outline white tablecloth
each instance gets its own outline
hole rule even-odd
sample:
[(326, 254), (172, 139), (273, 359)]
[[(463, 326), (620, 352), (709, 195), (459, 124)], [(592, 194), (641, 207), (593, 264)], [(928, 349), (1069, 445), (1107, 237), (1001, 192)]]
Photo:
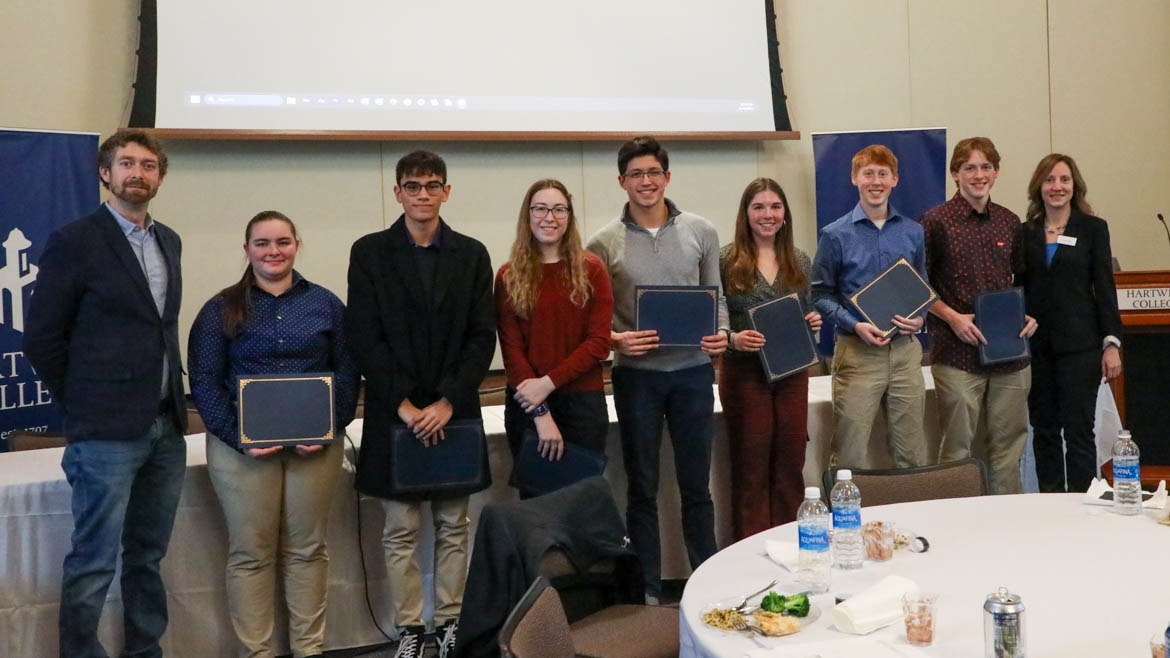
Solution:
[[(72, 525), (69, 487), (60, 468), (62, 448), (0, 454), (0, 658), (38, 658), (55, 653), (57, 615), (62, 562), (69, 548)], [(224, 585), (226, 557), (226, 531), (220, 507), (207, 475), (204, 435), (188, 436), (188, 467), (171, 545), (162, 566), (169, 597), (170, 625), (162, 643), (168, 656), (233, 656), (235, 639), (226, 608)], [(352, 487), (352, 473), (345, 473), (335, 494), (329, 530), (330, 581), (326, 644), (329, 649), (366, 645), (384, 641), (367, 614), (357, 540), (356, 500)], [(660, 505), (663, 578), (683, 578), (690, 573), (682, 537), (679, 500), (669, 439), (661, 454)], [(804, 472), (806, 484), (818, 484), (827, 459), (833, 424), (829, 376), (810, 379), (808, 423), (810, 436)], [(382, 512), (376, 500), (362, 500), (363, 547), (373, 606), (384, 629), (391, 631), (392, 613), (380, 544)], [(493, 480), (492, 488), (472, 497), (470, 513), (473, 530), (484, 503), (515, 498), (507, 483), (512, 461), (504, 437), (503, 406), (483, 408)], [(711, 487), (716, 513), (716, 535), (720, 546), (728, 544), (730, 533), (727, 437), (717, 394)], [(608, 400), (611, 425), (606, 449), (610, 459), (606, 474), (624, 514), (626, 483), (612, 397)], [(121, 647), (121, 599), (116, 578), (102, 619), (101, 636), (110, 651)], [(935, 405), (929, 369), (924, 369), (927, 380), (927, 433), (932, 451), (937, 448)], [(884, 416), (876, 423), (871, 453), (874, 467), (891, 465), (884, 448)], [(360, 443), (361, 420), (350, 425), (350, 436)], [(429, 523), (424, 520), (420, 545), (429, 546)], [(428, 573), (429, 550), (423, 550), (423, 572)], [(277, 643), (285, 647), (282, 630)]]
[[(1108, 508), (1082, 505), (1082, 494), (1026, 494), (910, 503), (863, 509), (863, 521), (889, 521), (928, 537), (932, 548), (924, 554), (896, 551), (894, 559), (884, 563), (866, 562), (861, 571), (832, 570), (830, 592), (811, 599), (824, 615), (808, 629), (792, 636), (763, 640), (777, 646), (854, 637), (837, 631), (831, 623), (833, 592), (858, 592), (889, 574), (909, 577), (924, 591), (938, 592), (935, 643), (924, 652), (931, 657), (972, 658), (983, 655), (982, 605), (987, 594), (1004, 585), (1021, 596), (1026, 607), (1028, 655), (1056, 658), (1148, 656), (1148, 640), (1155, 629), (1164, 629), (1170, 612), (1170, 571), (1167, 566), (1170, 527), (1158, 525), (1150, 516), (1121, 517)], [(699, 620), (699, 610), (710, 602), (748, 593), (779, 577), (779, 591), (799, 592), (789, 573), (764, 555), (764, 538), (796, 542), (795, 523), (768, 530), (725, 549), (697, 569), (688, 582), (680, 607), (683, 657), (739, 657), (759, 646), (751, 639), (710, 629)], [(904, 625), (900, 622), (874, 633), (905, 647)]]

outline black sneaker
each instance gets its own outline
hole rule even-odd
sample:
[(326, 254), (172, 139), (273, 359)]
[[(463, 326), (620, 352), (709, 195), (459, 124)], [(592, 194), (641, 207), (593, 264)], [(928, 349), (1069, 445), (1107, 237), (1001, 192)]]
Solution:
[(401, 632), (394, 658), (422, 658), (424, 646), (424, 632), (425, 630), (423, 626), (409, 626), (403, 628)]
[(457, 620), (451, 620), (436, 628), (436, 641), (439, 653), (439, 658), (446, 658), (453, 649), (455, 645), (458, 626)]

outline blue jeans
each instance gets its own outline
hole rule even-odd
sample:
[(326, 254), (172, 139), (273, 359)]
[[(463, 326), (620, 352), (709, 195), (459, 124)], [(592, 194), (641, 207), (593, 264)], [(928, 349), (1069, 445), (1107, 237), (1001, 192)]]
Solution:
[(108, 658), (97, 637), (98, 623), (116, 567), (120, 543), (123, 553), (121, 586), (124, 614), (124, 658), (162, 657), (159, 641), (167, 625), (166, 594), (159, 567), (169, 543), (186, 465), (186, 442), (170, 418), (159, 416), (145, 435), (130, 440), (88, 440), (68, 444), (61, 464), (71, 488), (74, 525), (72, 548), (64, 562), (59, 622), (60, 656), (72, 658)]
[(642, 564), (646, 595), (661, 596), (661, 562), (657, 496), (659, 481), (659, 456), (664, 418), (670, 433), (682, 507), (683, 534), (691, 567), (695, 568), (716, 552), (713, 506), (709, 489), (709, 480), (713, 426), (714, 368), (709, 364), (672, 372), (666, 372), (620, 367), (613, 368), (612, 379), (628, 485), (627, 500), (627, 524), (633, 547)]

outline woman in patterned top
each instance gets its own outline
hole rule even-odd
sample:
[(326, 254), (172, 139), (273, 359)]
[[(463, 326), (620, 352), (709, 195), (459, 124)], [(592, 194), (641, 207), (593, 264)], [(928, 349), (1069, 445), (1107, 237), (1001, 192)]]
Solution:
[(609, 277), (598, 256), (583, 250), (570, 195), (562, 182), (546, 179), (535, 182), (526, 193), (519, 212), (516, 237), (508, 262), (499, 269), (495, 289), (498, 330), (508, 387), (505, 409), (506, 431), (513, 456), (518, 455), (526, 429), (536, 431), (541, 456), (551, 461), (562, 458), (565, 440), (603, 454), (609, 425), (600, 361), (609, 355), (613, 299)]
[[(746, 187), (739, 203), (734, 242), (721, 248), (720, 269), (730, 317), (731, 340), (720, 371), (719, 394), (728, 431), (731, 463), (733, 533), (736, 540), (793, 520), (803, 497), (804, 484), (802, 475), (807, 439), (808, 374), (803, 371), (769, 385), (757, 353), (765, 343), (764, 335), (749, 328), (747, 309), (760, 303), (796, 292), (805, 308), (810, 308), (809, 289), (811, 262), (808, 255), (793, 245), (792, 217), (782, 187), (770, 178), (757, 178)], [(821, 327), (821, 316), (813, 310), (804, 316), (813, 332)]]
[(344, 343), (343, 303), (327, 289), (309, 282), (292, 268), (300, 242), (293, 222), (277, 211), (262, 211), (246, 226), (244, 248), (249, 264), (240, 281), (217, 294), (203, 306), (191, 330), (188, 350), (190, 389), (207, 430), (207, 462), (211, 480), (224, 512), (229, 536), (227, 591), (233, 626), (247, 656), (271, 657), (277, 572), (284, 583), (291, 647), (296, 657), (320, 655), (323, 649), (328, 560), (325, 542), (328, 514), (341, 470), (343, 447), (341, 440), (326, 446), (244, 448), (240, 447), (235, 385), (239, 375), (333, 371), (336, 427), (344, 428), (354, 417), (359, 375)]

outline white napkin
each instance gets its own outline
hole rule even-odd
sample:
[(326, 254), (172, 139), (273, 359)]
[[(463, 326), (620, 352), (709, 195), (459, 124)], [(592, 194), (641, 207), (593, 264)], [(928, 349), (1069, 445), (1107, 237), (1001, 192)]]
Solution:
[[(1112, 492), (1112, 488), (1105, 479), (1093, 479), (1083, 499), (1083, 503), (1091, 505), (1112, 506), (1112, 499), (1103, 499), (1104, 494)], [(1163, 479), (1154, 493), (1142, 492), (1142, 507), (1146, 509), (1155, 509), (1162, 510), (1167, 508), (1167, 494), (1166, 483)]]
[(837, 629), (847, 633), (866, 634), (903, 618), (902, 598), (905, 594), (918, 591), (918, 586), (913, 581), (900, 576), (890, 575), (868, 588), (839, 604), (833, 609), (832, 618)]
[(919, 648), (903, 644), (898, 644), (895, 640), (870, 637), (860, 637), (822, 641), (805, 644), (764, 649), (753, 649), (745, 654), (746, 658), (924, 658), (928, 655)]
[(765, 540), (765, 548), (769, 558), (792, 573), (797, 571), (799, 560), (799, 548), (796, 543), (771, 540)]

